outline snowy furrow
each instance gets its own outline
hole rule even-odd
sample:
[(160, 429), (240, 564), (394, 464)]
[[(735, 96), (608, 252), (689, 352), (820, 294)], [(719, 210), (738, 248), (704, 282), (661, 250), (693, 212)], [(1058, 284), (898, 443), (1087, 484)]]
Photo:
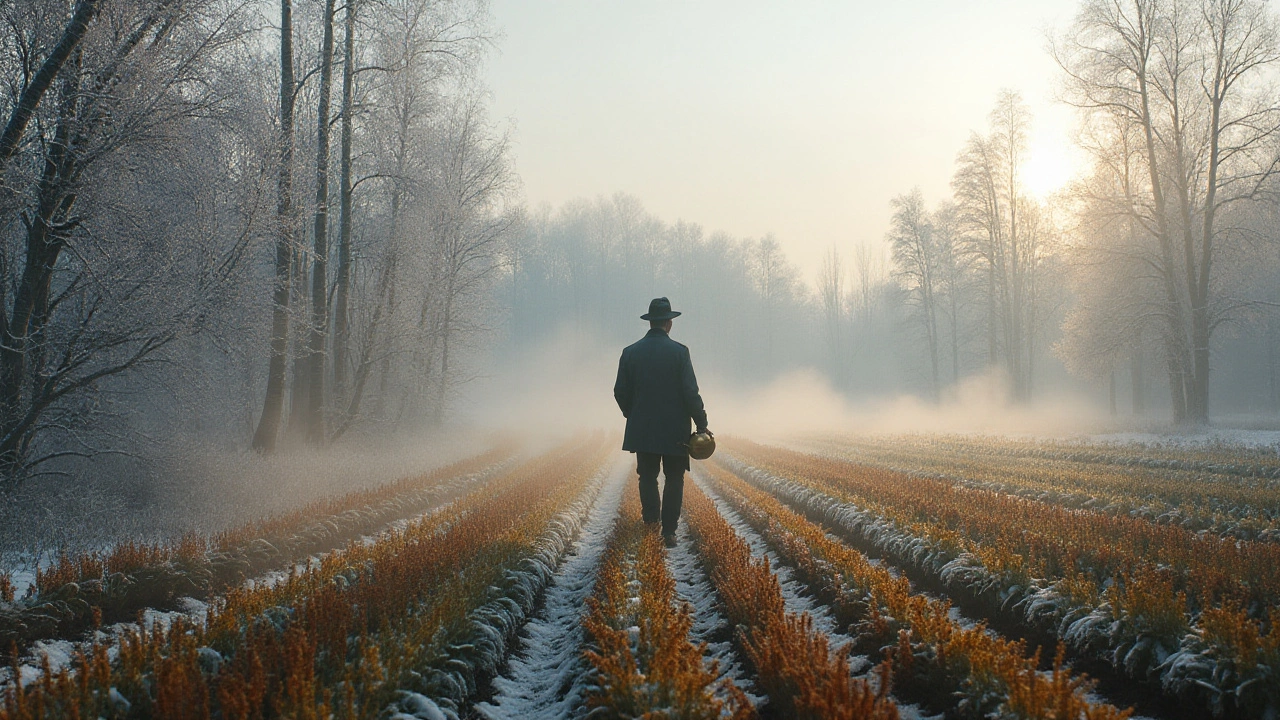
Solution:
[(515, 652), (503, 674), (491, 681), (496, 694), (488, 701), (476, 705), (475, 709), (481, 716), (495, 720), (510, 718), (544, 718), (551, 720), (581, 716), (585, 710), (585, 689), (580, 682), (588, 667), (581, 655), (583, 639), (581, 624), (586, 598), (593, 590), (596, 571), (613, 529), (627, 479), (632, 474), (628, 463), (619, 462), (611, 471), (587, 517), (576, 542), (556, 571), (538, 613), (523, 628)]
[(732, 644), (732, 630), (728, 621), (718, 609), (716, 594), (692, 547), (693, 540), (685, 524), (681, 524), (676, 531), (680, 542), (676, 548), (667, 550), (667, 570), (674, 578), (679, 596), (690, 604), (693, 610), (691, 636), (693, 642), (707, 642), (707, 662), (718, 662), (718, 681), (728, 677), (737, 687), (745, 692), (753, 704), (759, 705), (764, 699), (752, 694), (753, 685)]
[[(137, 635), (142, 627), (167, 629), (176, 621), (180, 620), (187, 625), (202, 625), (207, 617), (208, 604), (194, 598), (187, 597), (176, 600), (179, 610), (163, 611), (148, 608), (142, 612), (142, 622), (116, 623), (94, 632), (91, 640), (74, 641), (57, 639), (35, 641), (17, 666), (23, 687), (27, 687), (40, 678), (42, 668), (46, 663), (51, 671), (58, 671), (71, 665), (77, 654), (88, 654), (94, 645), (105, 646), (108, 658), (113, 661), (118, 657), (123, 635)], [(13, 679), (13, 667), (0, 668), (0, 696), (9, 689)]]
[(408, 711), (413, 702), (435, 703), (450, 720), (459, 715), (456, 710), (475, 697), (486, 680), (498, 676), (522, 630), (527, 624), (539, 599), (555, 579), (558, 568), (579, 537), (608, 480), (616, 475), (617, 467), (606, 466), (596, 472), (581, 495), (553, 518), (535, 543), (536, 551), (521, 562), (519, 567), (508, 570), (502, 582), (489, 588), (490, 600), (469, 614), (470, 632), (459, 642), (448, 646), (443, 664), (424, 673), (424, 684), (432, 700), (408, 692), (409, 706), (402, 702), (400, 709)]
[[(804, 584), (795, 578), (792, 570), (770, 549), (762, 536), (757, 532), (724, 500), (712, 489), (709, 482), (697, 471), (691, 475), (696, 483), (714, 504), (721, 515), (740, 537), (750, 545), (754, 557), (768, 556), (771, 567), (778, 579), (786, 611), (796, 614), (808, 613), (813, 619), (813, 627), (827, 635), (833, 651), (853, 642), (852, 638), (838, 630), (828, 608), (806, 594)], [(850, 662), (854, 672), (860, 672), (872, 664), (863, 656), (850, 656)]]

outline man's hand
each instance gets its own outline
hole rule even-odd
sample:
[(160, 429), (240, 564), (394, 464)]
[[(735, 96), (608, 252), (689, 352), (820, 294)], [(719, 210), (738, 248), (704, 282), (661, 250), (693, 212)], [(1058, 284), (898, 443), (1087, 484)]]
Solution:
[(714, 434), (707, 427), (697, 428), (697, 432), (701, 434), (706, 434), (709, 436), (714, 437)]

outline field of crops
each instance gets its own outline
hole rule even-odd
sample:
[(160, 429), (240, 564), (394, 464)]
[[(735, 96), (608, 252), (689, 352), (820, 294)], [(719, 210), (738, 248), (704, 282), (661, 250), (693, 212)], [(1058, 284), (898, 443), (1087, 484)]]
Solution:
[(780, 446), (724, 437), (713, 460), (694, 464), (676, 549), (665, 549), (656, 528), (642, 523), (631, 456), (617, 452), (618, 438), (599, 433), (537, 451), (506, 444), (428, 474), (321, 502), (212, 537), (193, 536), (162, 545), (121, 544), (99, 554), (61, 558), (21, 592), (0, 572), (0, 641), (12, 648), (10, 666), (0, 673), (0, 720), (35, 718), (984, 718), (1090, 720), (1144, 716), (1159, 718), (1275, 718), (1280, 710), (1280, 466), (1274, 452), (1131, 447), (966, 438), (808, 438)]

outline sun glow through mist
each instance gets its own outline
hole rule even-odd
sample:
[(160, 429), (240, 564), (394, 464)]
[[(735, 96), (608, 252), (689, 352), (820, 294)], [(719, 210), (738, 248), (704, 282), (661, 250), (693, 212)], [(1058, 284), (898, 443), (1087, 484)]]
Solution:
[(1028, 150), (1028, 159), (1022, 170), (1022, 178), (1025, 188), (1038, 200), (1043, 201), (1067, 185), (1079, 172), (1081, 163), (1073, 152), (1073, 146), (1063, 137), (1040, 135), (1033, 140)]

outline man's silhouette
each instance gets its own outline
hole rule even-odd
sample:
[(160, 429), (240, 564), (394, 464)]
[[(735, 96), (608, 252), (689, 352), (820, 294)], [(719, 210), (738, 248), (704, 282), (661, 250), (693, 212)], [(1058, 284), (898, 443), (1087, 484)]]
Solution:
[[(643, 339), (623, 349), (613, 394), (627, 421), (622, 450), (636, 453), (643, 518), (647, 524), (661, 521), (663, 537), (668, 547), (675, 546), (675, 533), (681, 508), (684, 474), (689, 468), (688, 443), (692, 421), (700, 432), (707, 432), (707, 418), (687, 347), (669, 338), (673, 319), (681, 314), (672, 310), (667, 297), (651, 300), (649, 311), (640, 319), (649, 321), (651, 328)], [(660, 499), (657, 482), (660, 465), (666, 478)]]

